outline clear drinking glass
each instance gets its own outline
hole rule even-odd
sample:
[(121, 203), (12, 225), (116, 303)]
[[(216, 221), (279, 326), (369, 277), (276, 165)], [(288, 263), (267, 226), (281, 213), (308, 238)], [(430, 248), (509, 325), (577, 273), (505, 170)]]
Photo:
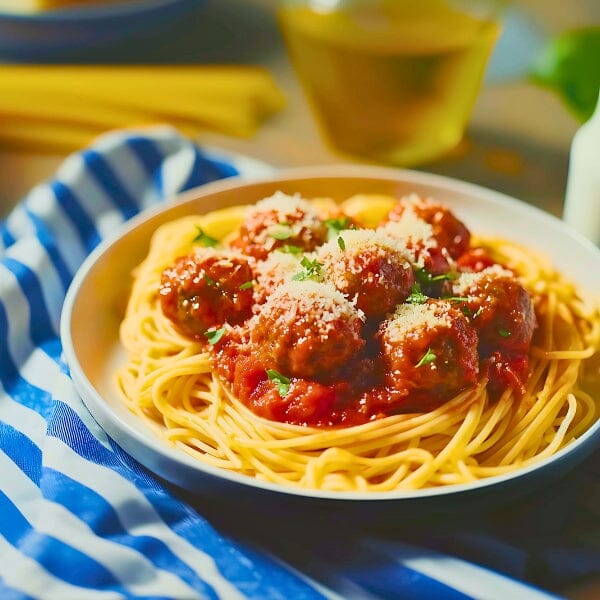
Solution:
[(280, 3), (278, 17), (291, 59), (325, 138), (333, 148), (344, 153), (378, 162), (402, 166), (411, 166), (429, 162), (445, 154), (460, 142), (479, 91), (489, 57), (499, 34), (499, 15), (503, 2), (491, 0), (284, 0)]

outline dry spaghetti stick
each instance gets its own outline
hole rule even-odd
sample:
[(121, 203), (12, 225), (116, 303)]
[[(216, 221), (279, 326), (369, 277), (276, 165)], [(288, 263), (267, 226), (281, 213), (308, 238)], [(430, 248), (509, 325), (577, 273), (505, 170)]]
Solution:
[(171, 65), (116, 64), (112, 65), (92, 64), (81, 65), (75, 64), (2, 64), (0, 68), (0, 87), (10, 89), (24, 89), (30, 91), (75, 92), (90, 89), (107, 97), (127, 99), (134, 92), (138, 98), (147, 92), (153, 92), (168, 101), (171, 95), (186, 92), (197, 99), (203, 97), (222, 97), (232, 94), (245, 95), (259, 99), (271, 106), (280, 106), (282, 100), (281, 93), (268, 70), (258, 66), (178, 64)]
[[(0, 70), (0, 119), (11, 126), (9, 131), (0, 131), (0, 140), (6, 146), (27, 148), (27, 144), (36, 143), (44, 148), (69, 149), (82, 147), (98, 134), (111, 129), (160, 123), (171, 123), (187, 135), (195, 136), (204, 129), (245, 137), (252, 135), (263, 120), (283, 107), (283, 97), (268, 73), (262, 69), (253, 67), (137, 66), (1, 65)], [(91, 135), (67, 134), (70, 126), (76, 131), (90, 131)], [(59, 135), (43, 135), (52, 123)], [(38, 126), (39, 130), (34, 137), (28, 126)]]

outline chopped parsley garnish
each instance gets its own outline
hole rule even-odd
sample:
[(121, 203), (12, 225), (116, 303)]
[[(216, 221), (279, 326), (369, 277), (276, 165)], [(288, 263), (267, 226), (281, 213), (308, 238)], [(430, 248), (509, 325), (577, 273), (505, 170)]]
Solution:
[(311, 261), (308, 257), (304, 256), (300, 262), (304, 270), (296, 274), (291, 278), (295, 281), (304, 281), (308, 279), (316, 279), (319, 275), (323, 264), (317, 261), (316, 259)]
[(424, 354), (415, 366), (418, 368), (422, 366), (426, 365), (436, 360), (437, 356), (436, 355), (431, 349), (432, 348), (428, 348), (427, 352)]
[(239, 290), (247, 290), (253, 288), (254, 284), (254, 280), (250, 280), (245, 282), (239, 286)]
[(206, 331), (204, 335), (207, 337), (209, 344), (213, 345), (217, 344), (222, 337), (226, 331), (226, 327), (221, 327), (221, 328), (214, 330), (213, 329)]
[(498, 331), (499, 335), (505, 338), (507, 338), (511, 336), (511, 332), (509, 330), (505, 329), (502, 329)]
[(301, 247), (294, 245), (286, 244), (276, 249), (277, 251), (290, 254), (295, 255), (302, 253), (303, 249)]
[[(423, 304), (430, 298), (422, 292), (421, 286), (418, 281), (412, 285), (411, 292), (404, 302), (414, 304)], [(465, 302), (469, 299), (466, 297), (458, 297), (451, 296), (447, 297), (443, 297), (443, 299), (453, 303)], [(465, 312), (465, 315), (468, 316), (468, 312)]]
[(293, 233), (291, 228), (287, 222), (285, 223), (281, 223), (270, 228), (268, 235), (273, 238), (280, 241), (288, 239), (292, 237)]
[(415, 273), (417, 280), (420, 284), (427, 284), (436, 282), (449, 280), (453, 280), (457, 278), (457, 274), (450, 272), (437, 275), (433, 275), (425, 269), (418, 269)]
[(337, 235), (341, 231), (352, 228), (352, 224), (351, 220), (347, 217), (342, 217), (338, 218), (334, 218), (326, 219), (324, 222), (327, 227), (329, 231), (329, 238), (332, 238)]
[(339, 247), (342, 251), (346, 248), (344, 239), (340, 236), (338, 236), (337, 241)]
[(269, 379), (271, 381), (274, 383), (278, 392), (281, 397), (284, 397), (288, 394), (291, 382), (289, 378), (283, 375), (277, 371), (273, 369), (267, 369), (266, 372)]
[(412, 304), (423, 304), (427, 301), (428, 297), (422, 292), (419, 283), (414, 283), (411, 289), (411, 293), (409, 295), (406, 299), (405, 302)]
[(430, 274), (429, 275), (429, 281), (433, 282), (449, 280), (453, 280), (457, 278), (457, 274), (450, 272), (448, 272), (448, 273), (436, 275), (434, 276)]
[(472, 320), (476, 318), (481, 314), (483, 310), (483, 306), (479, 306), (475, 312), (471, 312), (473, 311), (467, 306), (462, 306), (461, 309), (464, 315), (468, 318)]
[(206, 282), (208, 286), (212, 286), (216, 285), (216, 281), (206, 274), (205, 273), (203, 277)]
[(213, 247), (218, 244), (218, 240), (208, 235), (203, 231), (201, 227), (197, 227), (197, 233), (192, 242), (200, 244), (206, 247)]

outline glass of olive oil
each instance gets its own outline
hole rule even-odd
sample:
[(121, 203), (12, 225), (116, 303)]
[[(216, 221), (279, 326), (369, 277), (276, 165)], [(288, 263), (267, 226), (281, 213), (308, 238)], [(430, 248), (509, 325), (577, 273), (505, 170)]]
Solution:
[(333, 148), (343, 153), (377, 162), (401, 166), (415, 166), (435, 160), (448, 152), (460, 142), (479, 91), (489, 57), (499, 33), (498, 14), (502, 1), (484, 0), (285, 0), (280, 5), (278, 17), (291, 59), (325, 138)]

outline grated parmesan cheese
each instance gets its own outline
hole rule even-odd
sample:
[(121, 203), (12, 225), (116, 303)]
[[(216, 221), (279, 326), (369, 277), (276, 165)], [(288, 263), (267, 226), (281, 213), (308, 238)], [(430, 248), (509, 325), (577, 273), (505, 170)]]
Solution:
[(427, 248), (439, 246), (433, 234), (433, 226), (417, 216), (415, 212), (411, 210), (405, 210), (402, 214), (400, 220), (387, 222), (379, 229), (389, 236), (399, 239), (406, 245), (411, 245), (420, 242)]
[(488, 279), (515, 279), (514, 275), (511, 271), (504, 268), (500, 265), (496, 264), (486, 268), (478, 272), (462, 272), (457, 280), (453, 282), (452, 287), (453, 291), (456, 295), (463, 296), (467, 294), (482, 281)]
[[(324, 226), (315, 208), (305, 199), (298, 194), (291, 196), (279, 191), (271, 196), (263, 199), (248, 208), (247, 219), (252, 220), (264, 214), (268, 214), (269, 218), (264, 223), (268, 226), (255, 233), (254, 242), (265, 246), (270, 251), (275, 245), (274, 236), (289, 233), (289, 238), (295, 238), (301, 236), (307, 232), (323, 230)], [(274, 212), (274, 220), (271, 216)]]
[(257, 262), (255, 270), (257, 281), (260, 287), (271, 288), (289, 281), (295, 275), (303, 269), (300, 263), (300, 256), (283, 252), (271, 252), (265, 260)]
[(226, 248), (204, 247), (195, 247), (191, 254), (199, 259), (218, 258), (222, 266), (230, 267), (234, 267), (235, 263), (234, 262), (235, 260), (249, 263), (253, 268), (255, 264), (252, 257), (233, 249)]
[(305, 214), (308, 222), (312, 223), (314, 220), (318, 220), (318, 216), (317, 212), (309, 202), (298, 194), (292, 196), (279, 191), (271, 196), (263, 199), (248, 208), (248, 215), (253, 216), (260, 213), (264, 213), (273, 211), (277, 214), (279, 223), (284, 223), (288, 217), (295, 215), (300, 212)]
[[(371, 251), (375, 249), (380, 249), (389, 252), (402, 255), (408, 258), (409, 253), (403, 240), (395, 238), (382, 231), (367, 229), (350, 229), (340, 231), (339, 235), (334, 238), (323, 245), (318, 252), (318, 256), (322, 258), (329, 258), (333, 260), (339, 260), (343, 254), (359, 254), (364, 251)], [(340, 245), (338, 238), (342, 238), (343, 242), (343, 249)]]
[(439, 202), (429, 197), (425, 198), (415, 193), (412, 193), (406, 196), (405, 196), (400, 199), (400, 203), (406, 206), (409, 205), (412, 209), (413, 207), (422, 209), (426, 209), (435, 206), (440, 206)]
[(365, 320), (364, 314), (349, 300), (331, 284), (311, 281), (289, 281), (277, 287), (260, 310), (260, 314), (267, 316), (271, 313), (279, 313), (282, 307), (286, 308), (285, 320), (290, 321), (296, 321), (307, 315), (321, 324), (324, 331), (328, 331), (340, 320)]
[(441, 328), (449, 328), (452, 324), (452, 320), (448, 314), (451, 304), (445, 301), (438, 301), (421, 304), (403, 304), (399, 305), (393, 315), (389, 317), (384, 327), (386, 338), (391, 342), (398, 342), (402, 340), (410, 333), (419, 330), (429, 330)]

